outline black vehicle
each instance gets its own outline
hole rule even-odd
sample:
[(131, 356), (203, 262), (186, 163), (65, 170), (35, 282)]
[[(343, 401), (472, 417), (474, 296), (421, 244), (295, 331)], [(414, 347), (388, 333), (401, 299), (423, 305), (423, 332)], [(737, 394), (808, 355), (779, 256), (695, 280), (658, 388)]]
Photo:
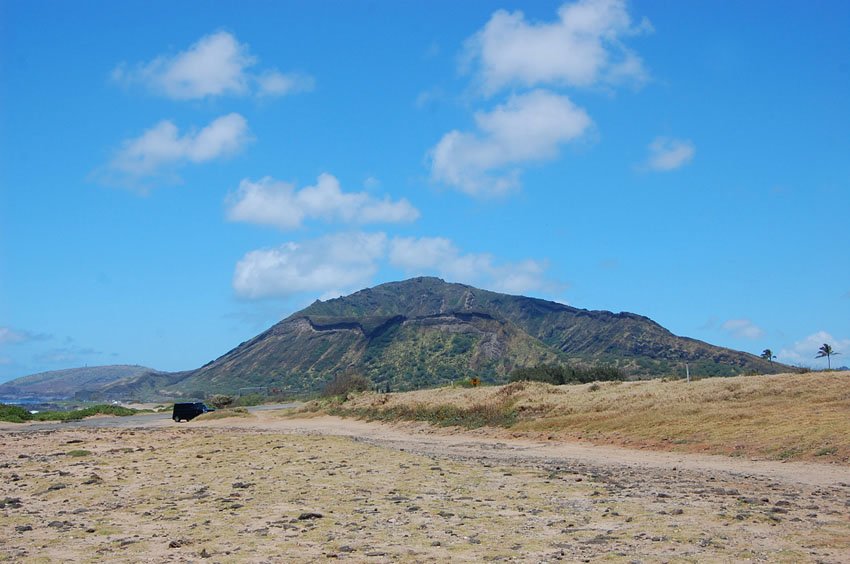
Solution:
[(215, 411), (215, 409), (207, 406), (201, 402), (191, 402), (189, 403), (175, 403), (174, 405), (172, 418), (176, 422), (180, 422), (182, 419), (188, 421), (204, 413)]

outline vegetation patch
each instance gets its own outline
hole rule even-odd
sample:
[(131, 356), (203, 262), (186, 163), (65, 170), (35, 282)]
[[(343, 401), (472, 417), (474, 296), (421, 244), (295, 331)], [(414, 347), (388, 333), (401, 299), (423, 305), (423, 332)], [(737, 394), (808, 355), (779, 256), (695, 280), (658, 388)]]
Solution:
[(92, 406), (87, 408), (68, 411), (47, 411), (34, 414), (19, 406), (0, 404), (0, 420), (17, 423), (21, 423), (29, 421), (73, 421), (96, 415), (128, 416), (139, 413), (142, 411), (121, 406), (104, 404)]
[(600, 381), (621, 381), (626, 380), (626, 374), (618, 368), (613, 366), (575, 366), (553, 365), (539, 365), (532, 367), (515, 369), (510, 376), (510, 381), (534, 381), (557, 385), (584, 383)]
[(30, 414), (28, 410), (16, 405), (0, 404), (0, 421), (4, 421), (16, 423), (22, 423), (32, 419), (32, 414)]

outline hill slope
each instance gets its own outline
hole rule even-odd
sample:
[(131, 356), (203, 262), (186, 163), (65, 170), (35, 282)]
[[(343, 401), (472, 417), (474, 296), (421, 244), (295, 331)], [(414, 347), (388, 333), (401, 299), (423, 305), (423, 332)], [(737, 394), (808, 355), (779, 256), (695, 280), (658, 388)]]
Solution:
[[(689, 362), (693, 374), (705, 375), (732, 375), (746, 372), (775, 373), (789, 368), (749, 354), (674, 335), (653, 321), (635, 314), (584, 310), (545, 300), (497, 293), (427, 277), (380, 285), (343, 297), (310, 305), (198, 370), (172, 375), (170, 383), (161, 378), (155, 385), (141, 377), (134, 382), (135, 389), (158, 389), (161, 393), (201, 390), (233, 393), (250, 386), (264, 386), (286, 392), (315, 391), (335, 375), (351, 371), (364, 374), (375, 384), (388, 384), (395, 390), (431, 387), (475, 374), (488, 382), (505, 382), (512, 369), (546, 363), (603, 364), (620, 367), (631, 376), (668, 374), (681, 371), (683, 362)], [(113, 390), (119, 394), (124, 383), (118, 383)]]
[(103, 366), (85, 367), (51, 371), (25, 376), (0, 384), (0, 396), (8, 398), (15, 398), (36, 397), (48, 399), (60, 399), (72, 397), (79, 391), (87, 390), (94, 391), (114, 382), (126, 378), (133, 378), (153, 371), (149, 368), (136, 365), (109, 365)]

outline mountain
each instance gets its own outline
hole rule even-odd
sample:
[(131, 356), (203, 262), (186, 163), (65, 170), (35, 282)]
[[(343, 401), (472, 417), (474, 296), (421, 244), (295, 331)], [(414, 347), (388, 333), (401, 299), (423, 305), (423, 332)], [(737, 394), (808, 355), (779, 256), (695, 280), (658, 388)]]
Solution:
[(112, 385), (114, 394), (130, 389), (197, 395), (202, 392), (245, 393), (249, 387), (264, 387), (294, 394), (318, 390), (335, 375), (347, 372), (361, 373), (377, 385), (389, 384), (394, 391), (434, 386), (475, 375), (487, 382), (504, 382), (514, 368), (553, 363), (584, 365), (599, 364), (619, 367), (632, 377), (681, 373), (687, 361), (692, 375), (731, 375), (749, 372), (772, 373), (788, 370), (784, 365), (770, 362), (750, 354), (714, 346), (697, 340), (676, 336), (649, 318), (634, 314), (583, 310), (547, 300), (498, 293), (428, 277), (384, 284), (325, 302), (319, 300), (197, 370), (159, 377), (157, 382), (146, 376)]
[(9, 398), (24, 398), (35, 397), (43, 399), (65, 399), (74, 397), (80, 391), (94, 391), (114, 382), (126, 378), (132, 378), (153, 372), (151, 368), (135, 365), (110, 365), (67, 369), (46, 372), (25, 376), (0, 384), (0, 397)]

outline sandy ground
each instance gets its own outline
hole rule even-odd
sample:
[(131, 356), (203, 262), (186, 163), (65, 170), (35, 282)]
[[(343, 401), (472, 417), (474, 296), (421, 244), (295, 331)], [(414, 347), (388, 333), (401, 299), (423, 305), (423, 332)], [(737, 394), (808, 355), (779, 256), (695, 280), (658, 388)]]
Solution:
[(250, 418), (174, 424), (169, 419), (151, 418), (141, 427), (31, 425), (0, 428), (0, 559), (17, 562), (90, 561), (300, 562), (338, 558), (353, 561), (518, 561), (729, 562), (733, 561), (850, 562), (850, 468), (806, 463), (757, 462), (714, 456), (674, 454), (577, 444), (521, 440), (493, 431), (435, 430), (420, 424), (386, 425), (327, 417), (283, 418), (273, 412), (258, 412)]

